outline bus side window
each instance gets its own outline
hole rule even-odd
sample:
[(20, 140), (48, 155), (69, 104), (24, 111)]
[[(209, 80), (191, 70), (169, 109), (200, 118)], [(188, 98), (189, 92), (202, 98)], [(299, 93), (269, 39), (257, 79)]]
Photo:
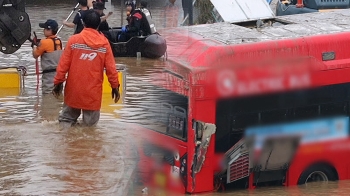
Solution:
[(348, 113), (348, 103), (346, 102), (335, 102), (337, 103), (333, 103), (321, 104), (320, 107), (321, 108), (320, 111), (322, 116), (330, 116), (343, 115), (347, 115)]
[(158, 116), (160, 121), (164, 123), (168, 123), (168, 121), (169, 115), (173, 113), (173, 106), (171, 104), (167, 103), (161, 103), (160, 108), (159, 116)]
[(232, 127), (231, 131), (229, 135), (229, 146), (231, 146), (235, 144), (243, 137), (245, 129), (250, 126), (258, 125), (260, 122), (260, 120), (259, 113), (246, 113), (242, 114), (234, 115), (232, 119)]
[(259, 114), (260, 113), (247, 113), (243, 114), (239, 114), (233, 117), (233, 129), (244, 129), (250, 126), (256, 125), (260, 123)]
[(286, 109), (282, 109), (280, 110), (276, 110), (266, 111), (262, 112), (261, 117), (261, 123), (266, 124), (272, 124), (282, 122), (287, 120), (288, 114), (288, 110)]
[(318, 117), (320, 115), (319, 110), (319, 105), (312, 105), (310, 106), (298, 107), (294, 109), (294, 116), (292, 116), (292, 119), (295, 120), (301, 120), (313, 118)]

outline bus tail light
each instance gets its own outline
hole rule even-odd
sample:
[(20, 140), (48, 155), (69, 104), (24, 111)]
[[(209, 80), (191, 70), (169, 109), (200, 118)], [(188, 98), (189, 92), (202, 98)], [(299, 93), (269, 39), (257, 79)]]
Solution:
[(186, 188), (187, 186), (187, 153), (183, 155), (180, 159), (180, 176), (183, 183)]
[(174, 155), (174, 157), (175, 161), (179, 161), (180, 157), (179, 152), (175, 152)]

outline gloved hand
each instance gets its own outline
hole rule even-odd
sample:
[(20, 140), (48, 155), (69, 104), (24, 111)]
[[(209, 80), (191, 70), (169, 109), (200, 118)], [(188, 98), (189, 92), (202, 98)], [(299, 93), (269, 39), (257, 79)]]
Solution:
[(128, 31), (128, 30), (127, 26), (123, 26), (122, 28), (122, 32), (125, 33), (129, 32)]
[(112, 99), (114, 99), (114, 102), (117, 103), (120, 98), (119, 87), (118, 85), (118, 88), (112, 88)]
[(61, 84), (54, 85), (54, 87), (52, 91), (52, 93), (57, 99), (59, 97), (63, 88), (63, 83), (59, 83)]
[(31, 40), (31, 46), (33, 49), (34, 45), (37, 46), (38, 46), (41, 40), (42, 39), (38, 39), (34, 40)]
[(33, 32), (33, 37), (32, 39), (30, 35), (28, 39), (31, 43), (31, 47), (33, 48), (35, 46), (33, 45), (38, 46), (39, 42), (40, 44), (41, 39), (38, 39), (36, 34), (37, 33)]

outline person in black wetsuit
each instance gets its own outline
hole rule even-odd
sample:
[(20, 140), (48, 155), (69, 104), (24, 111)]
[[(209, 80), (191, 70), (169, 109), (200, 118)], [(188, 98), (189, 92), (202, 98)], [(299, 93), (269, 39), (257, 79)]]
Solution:
[(98, 13), (101, 18), (101, 22), (99, 26), (98, 30), (102, 32), (107, 31), (109, 31), (109, 27), (108, 23), (106, 19), (106, 15), (104, 14), (103, 10), (106, 9), (104, 3), (102, 2), (95, 2), (93, 5), (94, 10)]
[(139, 10), (135, 10), (135, 5), (134, 3), (130, 1), (126, 1), (125, 3), (128, 14), (129, 13), (127, 17), (128, 25), (122, 27), (121, 32), (118, 37), (118, 42), (124, 42), (128, 41), (131, 37), (136, 36), (138, 36), (140, 32), (142, 20), (142, 16), (143, 17)]
[(82, 20), (88, 10), (89, 10), (87, 4), (87, 0), (78, 0), (80, 10), (78, 12), (74, 18), (73, 22), (63, 21), (63, 25), (72, 28), (76, 27), (75, 28), (74, 34), (78, 34), (79, 33), (83, 30), (84, 26)]

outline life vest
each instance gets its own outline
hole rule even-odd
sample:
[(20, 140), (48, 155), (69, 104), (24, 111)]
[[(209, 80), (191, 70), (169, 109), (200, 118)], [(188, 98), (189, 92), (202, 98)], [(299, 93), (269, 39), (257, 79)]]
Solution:
[(63, 51), (61, 39), (57, 38), (58, 37), (50, 39), (53, 41), (54, 47), (54, 51), (50, 52), (46, 52), (41, 55), (41, 59), (42, 77), (42, 93), (44, 94), (50, 94), (54, 86), (53, 80), (54, 82), (54, 77), (56, 74), (56, 68), (58, 64)]
[(149, 10), (145, 8), (139, 8), (134, 11), (137, 11), (142, 14), (142, 21), (141, 30), (142, 30), (144, 35), (148, 35), (153, 34), (157, 32), (154, 21), (152, 19), (151, 14)]
[(43, 72), (44, 73), (55, 72), (61, 55), (63, 51), (62, 45), (62, 41), (59, 38), (55, 37), (57, 38), (52, 38), (52, 39), (54, 46), (54, 51), (52, 52), (46, 52), (42, 54), (41, 59), (41, 65)]

